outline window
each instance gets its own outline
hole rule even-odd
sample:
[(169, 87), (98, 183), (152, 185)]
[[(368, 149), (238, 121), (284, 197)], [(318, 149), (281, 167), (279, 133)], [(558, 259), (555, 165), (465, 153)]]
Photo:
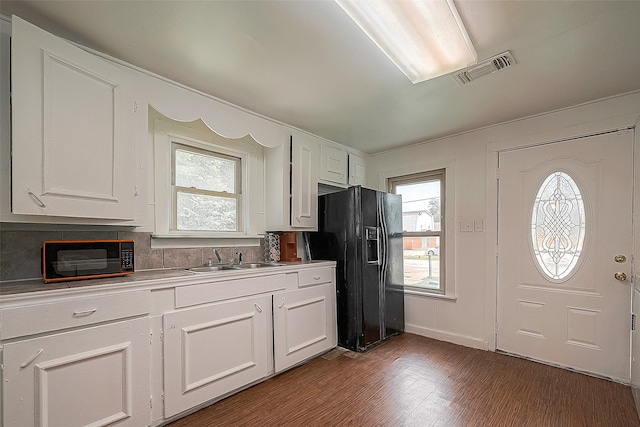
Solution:
[(445, 176), (445, 169), (396, 177), (389, 179), (389, 192), (402, 195), (403, 216), (404, 264), (404, 284), (407, 289), (433, 293), (444, 294), (445, 238), (444, 214)]
[(233, 139), (216, 134), (200, 119), (190, 122), (179, 122), (166, 117), (149, 107), (149, 135), (153, 142), (150, 146), (149, 154), (153, 170), (149, 187), (153, 189), (153, 199), (150, 205), (150, 214), (154, 217), (152, 246), (156, 248), (185, 247), (209, 247), (219, 245), (237, 246), (258, 245), (265, 228), (264, 149), (251, 135)]
[(586, 221), (585, 208), (581, 192), (576, 182), (566, 172), (554, 172), (547, 177), (540, 187), (534, 202), (531, 223), (531, 238), (533, 252), (539, 268), (548, 279), (559, 282), (567, 279), (575, 268), (582, 252), (585, 237)]
[(241, 158), (231, 156), (178, 143), (174, 141), (172, 147), (172, 229), (180, 231), (199, 231), (234, 232), (240, 229), (242, 205), (241, 164)]

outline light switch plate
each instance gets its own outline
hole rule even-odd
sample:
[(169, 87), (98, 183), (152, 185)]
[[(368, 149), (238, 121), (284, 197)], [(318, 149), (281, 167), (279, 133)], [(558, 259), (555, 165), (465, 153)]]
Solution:
[(472, 232), (474, 228), (474, 222), (472, 221), (462, 221), (460, 222), (460, 226), (459, 228), (460, 232)]
[(483, 232), (483, 220), (475, 220), (474, 223), (474, 231), (477, 232)]

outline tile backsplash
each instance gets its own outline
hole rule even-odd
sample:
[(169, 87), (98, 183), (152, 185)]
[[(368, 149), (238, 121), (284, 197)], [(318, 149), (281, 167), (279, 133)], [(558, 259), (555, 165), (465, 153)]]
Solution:
[[(151, 233), (124, 231), (74, 231), (64, 230), (60, 231), (0, 230), (0, 282), (6, 281), (41, 278), (41, 250), (43, 241), (60, 239), (69, 240), (124, 239), (134, 240), (135, 252), (135, 267), (136, 271), (155, 269), (199, 266), (207, 263), (210, 258), (214, 263), (218, 261), (214, 254), (214, 248), (151, 249)], [(216, 247), (224, 263), (237, 258), (236, 253), (240, 251), (243, 255), (243, 261), (250, 262), (262, 261), (262, 251), (260, 246), (238, 247)]]

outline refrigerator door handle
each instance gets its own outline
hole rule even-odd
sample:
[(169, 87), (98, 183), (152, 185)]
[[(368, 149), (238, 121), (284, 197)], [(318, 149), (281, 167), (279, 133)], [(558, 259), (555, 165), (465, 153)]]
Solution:
[(387, 240), (388, 236), (387, 235), (388, 231), (386, 227), (386, 219), (382, 199), (382, 195), (379, 195), (378, 208), (378, 218), (380, 225), (380, 250), (379, 248), (381, 254), (379, 258), (380, 260), (379, 265), (382, 266), (380, 274), (380, 279), (382, 284), (386, 278), (388, 242)]
[(379, 278), (379, 303), (380, 335), (381, 339), (386, 338), (386, 297), (388, 258), (387, 250), (388, 252), (388, 231), (386, 221), (387, 221), (385, 212), (384, 197), (382, 193), (378, 193), (377, 214), (381, 233), (380, 234), (381, 252), (380, 267), (378, 272)]

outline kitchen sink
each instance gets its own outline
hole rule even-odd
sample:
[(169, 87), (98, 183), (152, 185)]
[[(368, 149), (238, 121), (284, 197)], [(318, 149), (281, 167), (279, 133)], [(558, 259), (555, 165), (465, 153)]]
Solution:
[(273, 263), (245, 263), (241, 264), (235, 264), (231, 265), (229, 264), (221, 265), (205, 266), (188, 268), (187, 270), (196, 273), (205, 273), (226, 270), (254, 269), (268, 267), (280, 266), (285, 264)]
[(212, 266), (208, 266), (196, 267), (188, 268), (187, 271), (190, 271), (196, 273), (204, 273), (225, 270), (236, 269), (235, 268), (229, 265), (216, 265)]
[(283, 264), (271, 263), (244, 263), (242, 264), (237, 264), (233, 266), (233, 268), (240, 269), (251, 269), (256, 268), (271, 267), (281, 265)]

